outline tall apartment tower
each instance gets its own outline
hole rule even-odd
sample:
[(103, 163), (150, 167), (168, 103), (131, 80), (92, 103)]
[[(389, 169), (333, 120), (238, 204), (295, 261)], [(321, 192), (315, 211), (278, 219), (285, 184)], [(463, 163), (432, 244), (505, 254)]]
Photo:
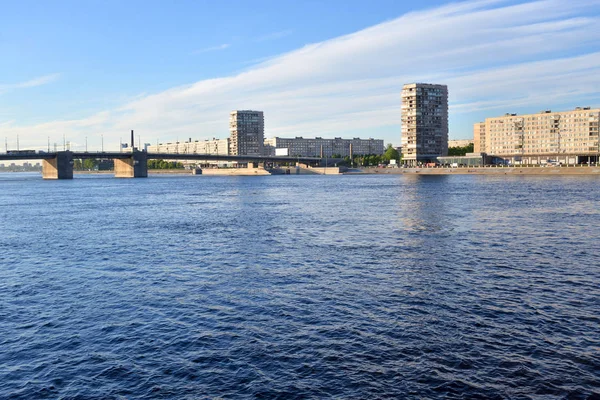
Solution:
[(230, 155), (263, 155), (264, 131), (264, 117), (262, 111), (240, 110), (230, 112)]
[(403, 85), (402, 94), (402, 132), (402, 152), (403, 162), (410, 165), (415, 165), (421, 162), (435, 162), (437, 156), (446, 156), (448, 152), (448, 90), (446, 85), (417, 83)]

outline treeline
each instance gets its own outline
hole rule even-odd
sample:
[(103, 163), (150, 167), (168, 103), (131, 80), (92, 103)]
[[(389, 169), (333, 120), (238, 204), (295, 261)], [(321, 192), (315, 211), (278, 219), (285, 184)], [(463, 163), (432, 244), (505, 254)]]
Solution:
[(171, 162), (163, 160), (153, 160), (153, 159), (147, 161), (148, 169), (184, 169), (184, 165), (182, 163), (178, 162)]
[(344, 157), (344, 164), (350, 166), (351, 164), (355, 166), (376, 166), (380, 164), (389, 164), (391, 160), (396, 160), (397, 163), (399, 163), (401, 159), (399, 152), (391, 145), (393, 144), (388, 144), (385, 151), (383, 155), (377, 155), (373, 154), (367, 155), (360, 155), (354, 156), (352, 161), (348, 156)]
[(98, 166), (99, 162), (98, 160), (89, 158), (88, 159), (80, 160), (82, 159), (77, 159), (73, 160), (73, 169), (77, 171), (87, 171), (96, 170)]
[(474, 145), (473, 143), (469, 144), (469, 145), (461, 147), (449, 147), (448, 150), (448, 155), (451, 156), (463, 156), (474, 151)]
[[(113, 169), (113, 164), (111, 159), (108, 165), (105, 159), (104, 161), (92, 158), (82, 159), (77, 159), (73, 160), (73, 166), (74, 170), (79, 171), (89, 171), (101, 169)], [(147, 160), (148, 169), (184, 169), (184, 165), (179, 162), (170, 162), (163, 160)]]

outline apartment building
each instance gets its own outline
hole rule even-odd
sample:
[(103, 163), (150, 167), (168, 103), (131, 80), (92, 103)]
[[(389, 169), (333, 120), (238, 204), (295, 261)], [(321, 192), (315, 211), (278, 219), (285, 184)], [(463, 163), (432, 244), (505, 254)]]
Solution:
[(147, 146), (147, 151), (153, 153), (168, 153), (191, 154), (225, 155), (229, 155), (229, 139), (224, 139), (198, 140), (193, 141), (190, 137), (188, 141), (180, 142), (157, 143), (156, 145), (151, 145)]
[(479, 153), (485, 153), (486, 149), (485, 145), (486, 137), (485, 122), (479, 122), (474, 124), (474, 152)]
[(470, 139), (460, 139), (456, 140), (448, 140), (448, 146), (449, 148), (454, 147), (465, 147), (470, 145), (474, 143), (474, 141)]
[(423, 162), (435, 162), (438, 156), (446, 156), (448, 152), (448, 90), (446, 85), (418, 83), (404, 85), (401, 95), (402, 99), (401, 113), (402, 129), (401, 128), (402, 157), (405, 164), (413, 165)]
[(264, 116), (262, 111), (242, 110), (237, 110), (230, 113), (229, 127), (230, 129), (230, 149), (229, 151), (231, 155), (263, 155), (264, 131)]
[(501, 157), (514, 164), (535, 164), (544, 163), (550, 160), (566, 164), (576, 164), (584, 162), (597, 162), (600, 155), (599, 130), (600, 109), (592, 109), (588, 107), (578, 107), (574, 110), (562, 112), (543, 111), (539, 113), (526, 115), (506, 114), (501, 117), (487, 118), (484, 123), (474, 124), (474, 134), (476, 146), (474, 151), (482, 152)]
[(311, 138), (296, 137), (294, 138), (285, 138), (276, 137), (264, 140), (265, 151), (265, 155), (275, 156), (277, 153), (277, 149), (287, 149), (287, 154), (291, 156), (310, 157), (331, 157), (336, 154), (344, 157), (352, 155), (359, 155), (374, 154), (379, 155), (384, 153), (384, 141), (380, 139), (362, 139), (358, 138), (348, 139), (342, 139), (340, 136), (333, 139), (325, 139), (321, 137)]

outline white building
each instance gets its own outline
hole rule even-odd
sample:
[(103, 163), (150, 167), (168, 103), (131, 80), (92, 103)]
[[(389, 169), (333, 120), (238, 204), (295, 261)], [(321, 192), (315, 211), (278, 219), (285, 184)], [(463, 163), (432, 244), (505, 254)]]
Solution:
[(311, 138), (295, 137), (297, 138), (285, 138), (276, 137), (264, 140), (265, 155), (275, 156), (277, 149), (287, 149), (288, 156), (311, 157), (331, 157), (336, 154), (344, 157), (352, 155), (362, 155), (371, 154), (380, 155), (384, 153), (384, 144), (383, 140), (370, 138), (366, 139), (355, 138), (351, 139), (343, 139), (339, 137), (332, 139), (325, 139), (321, 137)]

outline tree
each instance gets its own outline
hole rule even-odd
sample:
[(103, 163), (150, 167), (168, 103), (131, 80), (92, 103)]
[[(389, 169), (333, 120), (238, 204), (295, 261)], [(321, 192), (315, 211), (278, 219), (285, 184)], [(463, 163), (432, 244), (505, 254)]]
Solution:
[(448, 155), (451, 156), (465, 156), (467, 152), (468, 153), (472, 153), (474, 150), (474, 144), (472, 143), (468, 145), (463, 147), (449, 147), (448, 150)]
[(398, 162), (400, 158), (399, 152), (395, 149), (391, 143), (389, 143), (382, 157), (383, 160), (388, 162), (393, 159), (397, 161)]
[(88, 159), (83, 160), (83, 164), (82, 166), (84, 170), (94, 170), (96, 167), (98, 163), (96, 159), (86, 158)]

